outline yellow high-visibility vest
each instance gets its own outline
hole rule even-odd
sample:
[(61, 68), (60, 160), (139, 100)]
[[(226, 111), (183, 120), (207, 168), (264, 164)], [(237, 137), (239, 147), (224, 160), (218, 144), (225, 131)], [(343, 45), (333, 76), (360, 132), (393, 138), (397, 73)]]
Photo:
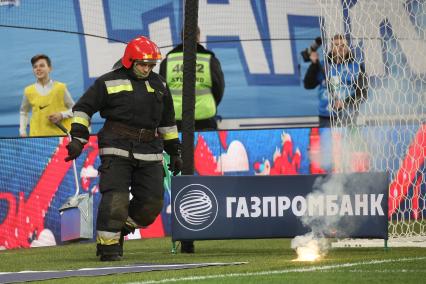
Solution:
[[(30, 132), (29, 136), (49, 136), (64, 135), (64, 133), (56, 126), (48, 120), (48, 116), (51, 114), (68, 110), (67, 109), (64, 99), (66, 88), (65, 84), (60, 82), (55, 81), (52, 88), (48, 94), (44, 96), (38, 93), (34, 84), (30, 85), (25, 88), (24, 93), (32, 107), (32, 113), (30, 123)], [(61, 124), (69, 131), (71, 127), (71, 119), (62, 119)]]
[[(205, 54), (197, 53), (196, 65), (195, 106), (195, 111), (194, 116), (195, 120), (200, 120), (215, 117), (217, 109), (215, 100), (211, 90), (212, 86), (212, 81), (210, 69), (210, 64), (211, 54)], [(176, 120), (182, 120), (182, 99), (183, 77), (183, 53), (180, 52), (176, 53), (172, 53), (167, 56), (167, 69), (166, 80), (170, 90), (173, 100)]]

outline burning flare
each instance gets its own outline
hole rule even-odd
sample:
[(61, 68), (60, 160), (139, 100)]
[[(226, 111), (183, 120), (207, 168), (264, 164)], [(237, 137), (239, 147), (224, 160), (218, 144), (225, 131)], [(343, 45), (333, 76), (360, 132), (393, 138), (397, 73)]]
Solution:
[(301, 246), (296, 248), (296, 252), (298, 256), (297, 258), (292, 261), (315, 261), (320, 259), (321, 258), (320, 247), (317, 240), (312, 240), (308, 243), (304, 245), (306, 246)]
[(291, 243), (291, 247), (296, 250), (297, 256), (298, 257), (292, 261), (317, 261), (321, 259), (326, 253), (327, 249), (327, 241), (322, 238), (316, 239), (312, 233), (309, 233), (303, 236), (298, 236), (293, 239)]

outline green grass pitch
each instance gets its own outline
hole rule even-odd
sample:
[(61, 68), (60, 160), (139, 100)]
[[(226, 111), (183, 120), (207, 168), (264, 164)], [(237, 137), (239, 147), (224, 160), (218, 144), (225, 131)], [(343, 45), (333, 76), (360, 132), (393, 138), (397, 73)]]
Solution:
[(424, 283), (426, 278), (426, 248), (347, 248), (331, 249), (325, 257), (315, 262), (294, 262), (296, 255), (295, 251), (290, 248), (290, 239), (234, 240), (210, 241), (196, 241), (196, 254), (171, 254), (171, 238), (131, 240), (125, 242), (124, 257), (121, 262), (100, 262), (95, 255), (95, 243), (81, 243), (50, 247), (0, 251), (0, 272), (61, 270), (148, 263), (164, 264), (179, 263), (224, 262), (247, 262), (246, 264), (227, 266), (221, 266), (179, 270), (121, 274), (97, 277), (74, 277), (44, 281), (43, 283), (109, 283), (266, 283), (345, 283)]

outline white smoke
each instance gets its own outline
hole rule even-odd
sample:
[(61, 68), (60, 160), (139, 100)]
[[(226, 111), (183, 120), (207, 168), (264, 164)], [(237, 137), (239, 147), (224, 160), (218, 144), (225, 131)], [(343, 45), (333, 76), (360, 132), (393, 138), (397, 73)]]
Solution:
[[(347, 222), (343, 224), (341, 223), (342, 217), (338, 214), (331, 216), (309, 216), (307, 214), (301, 217), (301, 221), (305, 226), (311, 228), (310, 232), (302, 236), (298, 236), (293, 239), (291, 243), (291, 248), (297, 251), (298, 257), (296, 260), (305, 261), (312, 261), (317, 259), (326, 255), (330, 247), (329, 242), (326, 237), (334, 234), (338, 234), (343, 231), (347, 234), (356, 229), (355, 225)], [(334, 195), (341, 196), (345, 194), (349, 194), (354, 190), (350, 187), (357, 184), (353, 176), (342, 174), (333, 174), (325, 177), (320, 176), (316, 179), (313, 187), (314, 191), (306, 196), (306, 200), (317, 199), (319, 195)]]

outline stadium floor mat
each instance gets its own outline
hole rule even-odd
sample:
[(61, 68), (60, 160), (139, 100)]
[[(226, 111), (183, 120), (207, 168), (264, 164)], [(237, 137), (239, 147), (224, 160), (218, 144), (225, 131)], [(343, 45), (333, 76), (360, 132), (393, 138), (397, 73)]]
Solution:
[(32, 271), (10, 272), (0, 272), (0, 283), (14, 283), (28, 281), (36, 281), (54, 279), (72, 277), (95, 276), (102, 276), (115, 274), (147, 272), (151, 271), (174, 270), (197, 268), (200, 268), (210, 266), (221, 266), (245, 264), (245, 262), (232, 262), (228, 263), (196, 263), (174, 264), (138, 264), (118, 266), (84, 268), (76, 270), (50, 271)]

